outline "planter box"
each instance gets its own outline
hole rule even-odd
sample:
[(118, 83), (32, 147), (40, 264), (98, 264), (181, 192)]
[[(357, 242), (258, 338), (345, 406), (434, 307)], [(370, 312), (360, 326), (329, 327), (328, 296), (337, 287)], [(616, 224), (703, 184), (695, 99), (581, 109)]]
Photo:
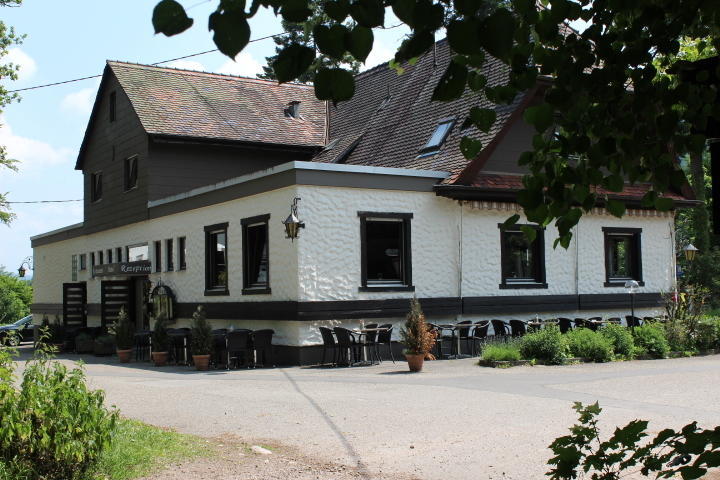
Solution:
[(518, 366), (532, 365), (534, 363), (530, 360), (507, 361), (503, 361), (483, 360), (479, 360), (479, 365), (494, 368), (508, 368)]

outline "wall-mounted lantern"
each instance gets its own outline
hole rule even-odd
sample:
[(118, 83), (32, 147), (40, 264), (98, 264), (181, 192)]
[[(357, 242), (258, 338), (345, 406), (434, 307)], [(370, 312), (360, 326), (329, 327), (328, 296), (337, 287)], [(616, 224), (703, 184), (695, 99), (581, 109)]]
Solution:
[(305, 224), (299, 220), (297, 212), (297, 204), (300, 199), (299, 197), (295, 197), (292, 204), (290, 208), (290, 215), (282, 222), (284, 225), (286, 234), (286, 238), (291, 239), (293, 242), (295, 238), (298, 238), (300, 228), (305, 228)]
[(691, 244), (689, 244), (683, 249), (686, 259), (690, 262), (691, 262), (695, 259), (696, 255), (699, 250), (698, 248)]
[(20, 266), (18, 269), (18, 274), (20, 278), (24, 278), (27, 271), (25, 267), (26, 264), (29, 270), (33, 270), (33, 259), (30, 255), (22, 261)]

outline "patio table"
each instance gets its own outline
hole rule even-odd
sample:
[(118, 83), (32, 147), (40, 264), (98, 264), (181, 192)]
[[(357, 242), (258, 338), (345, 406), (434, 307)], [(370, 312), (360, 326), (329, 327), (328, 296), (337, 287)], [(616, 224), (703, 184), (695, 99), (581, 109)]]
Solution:
[(470, 355), (462, 354), (460, 352), (460, 336), (456, 335), (456, 331), (464, 328), (471, 329), (476, 326), (473, 324), (435, 324), (440, 331), (440, 335), (442, 336), (442, 330), (448, 330), (452, 332), (451, 339), (452, 337), (452, 342), (456, 342), (456, 355), (449, 355), (445, 357), (449, 359), (470, 358)]
[[(350, 331), (359, 336), (359, 340), (364, 336), (367, 336), (368, 333), (373, 333), (373, 332), (377, 333), (388, 330), (388, 328), (382, 327), (377, 327), (375, 328), (369, 328), (353, 329)], [(367, 344), (358, 340), (358, 344), (362, 346), (363, 356), (363, 363), (366, 364), (368, 363), (367, 357)], [(368, 362), (371, 364), (374, 362)]]

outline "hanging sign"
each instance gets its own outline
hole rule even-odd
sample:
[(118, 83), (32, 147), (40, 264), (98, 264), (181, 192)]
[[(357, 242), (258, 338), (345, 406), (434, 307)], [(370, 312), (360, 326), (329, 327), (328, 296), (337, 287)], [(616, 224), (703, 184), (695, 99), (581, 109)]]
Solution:
[(98, 265), (93, 266), (93, 276), (140, 276), (152, 273), (152, 268), (150, 260), (142, 260), (144, 261), (126, 262)]

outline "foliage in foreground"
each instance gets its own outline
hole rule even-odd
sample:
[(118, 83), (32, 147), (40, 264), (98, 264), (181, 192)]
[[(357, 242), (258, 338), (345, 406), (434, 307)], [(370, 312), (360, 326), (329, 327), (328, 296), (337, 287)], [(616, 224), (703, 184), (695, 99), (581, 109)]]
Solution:
[(522, 337), (520, 344), (520, 351), (523, 358), (540, 360), (550, 364), (561, 364), (567, 355), (567, 344), (563, 334), (561, 334), (559, 328), (555, 326), (549, 326), (538, 331), (529, 333)]
[(41, 341), (34, 357), (25, 367), (19, 389), (15, 385), (15, 364), (12, 358), (18, 353), (11, 349), (0, 349), (0, 455), (0, 459), (14, 479), (24, 475), (28, 478), (47, 480), (68, 480), (80, 478), (93, 468), (105, 449), (109, 446), (118, 416), (117, 411), (104, 408), (104, 392), (87, 388), (83, 367), (79, 364), (70, 370), (63, 364), (53, 360)]
[(521, 355), (519, 342), (511, 341), (507, 343), (493, 343), (485, 346), (482, 351), (482, 359), (488, 361), (517, 361), (521, 359)]
[(570, 428), (570, 435), (559, 437), (550, 445), (554, 455), (547, 463), (553, 468), (546, 474), (552, 479), (591, 478), (595, 480), (615, 480), (635, 472), (647, 475), (654, 472), (656, 478), (670, 478), (678, 475), (684, 480), (702, 478), (710, 468), (720, 467), (720, 425), (712, 430), (698, 429), (696, 421), (677, 431), (670, 429), (662, 430), (656, 437), (648, 442), (642, 440), (647, 437), (647, 421), (635, 420), (621, 428), (617, 428), (609, 439), (601, 441), (598, 420), (601, 409), (597, 403), (586, 406), (577, 401), (573, 408), (579, 413), (579, 423)]
[(29, 307), (32, 301), (32, 286), (27, 282), (22, 280), (0, 268), (0, 324), (12, 323), (29, 314), (30, 310)]

